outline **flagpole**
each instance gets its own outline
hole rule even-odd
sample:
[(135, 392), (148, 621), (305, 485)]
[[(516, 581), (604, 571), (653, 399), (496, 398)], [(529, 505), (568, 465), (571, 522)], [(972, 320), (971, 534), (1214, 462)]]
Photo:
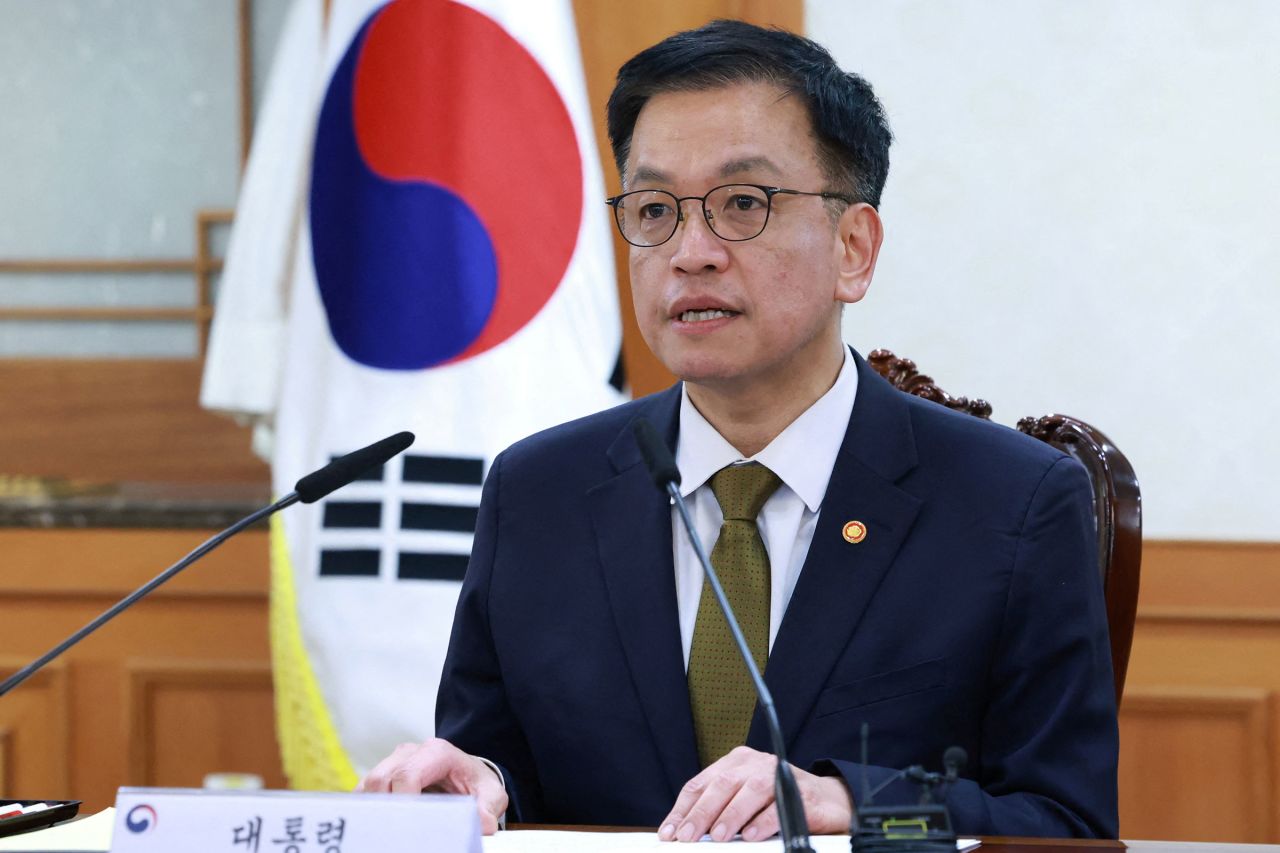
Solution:
[(239, 97), (240, 151), (240, 169), (242, 174), (247, 164), (253, 131), (253, 108), (252, 103), (253, 93), (252, 78), (254, 70), (252, 48), (252, 20), (250, 0), (239, 0), (237, 12), (238, 30)]

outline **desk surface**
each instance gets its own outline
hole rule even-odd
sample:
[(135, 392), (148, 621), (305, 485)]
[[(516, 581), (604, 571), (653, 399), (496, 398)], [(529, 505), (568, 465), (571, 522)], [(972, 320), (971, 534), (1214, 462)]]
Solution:
[[(992, 853), (1099, 853), (1100, 849), (1124, 850), (1129, 849), (1142, 853), (1280, 853), (1280, 845), (1245, 844), (1146, 840), (1057, 839), (1010, 837), (984, 837), (979, 852), (984, 848), (992, 849)], [(652, 832), (656, 830), (634, 827), (596, 827), (561, 825), (512, 824), (510, 829), (615, 832)], [(698, 847), (702, 853), (711, 853), (715, 847)]]
[[(988, 837), (982, 839), (982, 845), (975, 853), (986, 850), (990, 853), (1099, 853), (1100, 849), (1123, 850), (1127, 848), (1142, 853), (1280, 853), (1280, 845), (1268, 845), (1128, 840), (1130, 841)], [(57, 826), (47, 834), (39, 833), (0, 840), (0, 849), (19, 851), (75, 850), (87, 853), (101, 853), (108, 850), (112, 817), (109, 810), (100, 814), (108, 819), (100, 828), (101, 837), (86, 845), (84, 838), (76, 839), (82, 843), (74, 848), (51, 842), (70, 840), (57, 837), (61, 831)], [(555, 830), (567, 832), (608, 833), (614, 832), (643, 833), (656, 840), (653, 829), (629, 827), (606, 827), (516, 824), (512, 830)], [(518, 842), (517, 847), (489, 842), (501, 842), (503, 838), (494, 838), (486, 842), (486, 849), (546, 849), (546, 845), (523, 843), (531, 839), (528, 833), (506, 835), (506, 841)], [(706, 844), (688, 848), (684, 845), (674, 843), (660, 846), (665, 850), (678, 851), (688, 849), (706, 853), (713, 853), (720, 845)], [(767, 849), (778, 845), (735, 844), (734, 849)], [(652, 849), (648, 843), (640, 845), (644, 849)]]
[(1022, 838), (999, 837), (982, 839), (983, 847), (998, 848), (999, 853), (1051, 853), (1045, 848), (1052, 848), (1052, 853), (1087, 853), (1102, 848), (1129, 849), (1145, 853), (1237, 853), (1271, 851), (1280, 851), (1280, 845), (1260, 845), (1204, 842), (1184, 842), (1149, 840), (1125, 840), (1121, 841), (1105, 840)]

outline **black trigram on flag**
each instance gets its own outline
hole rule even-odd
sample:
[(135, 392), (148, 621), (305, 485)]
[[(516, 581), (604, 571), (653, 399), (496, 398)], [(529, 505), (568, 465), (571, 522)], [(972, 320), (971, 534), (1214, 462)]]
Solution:
[(475, 457), (405, 455), (367, 474), (343, 490), (341, 496), (325, 500), (317, 540), (320, 550), (318, 565), (320, 577), (392, 577), (402, 580), (462, 580), (466, 568), (476, 525), (485, 460)]

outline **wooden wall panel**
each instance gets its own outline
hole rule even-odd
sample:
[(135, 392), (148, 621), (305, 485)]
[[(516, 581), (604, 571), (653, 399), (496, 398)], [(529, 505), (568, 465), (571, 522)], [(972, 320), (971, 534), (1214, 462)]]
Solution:
[(1135, 638), (1121, 714), (1121, 830), (1126, 837), (1280, 842), (1280, 704), (1275, 697), (1280, 694), (1280, 543), (1163, 542), (1145, 542), (1143, 573)]
[(88, 480), (215, 483), (268, 483), (268, 467), (250, 451), (250, 431), (225, 417), (200, 409), (198, 401), (202, 362), (175, 360), (0, 360), (0, 474), (71, 476)]
[(10, 797), (9, 792), (13, 789), (13, 785), (10, 770), (10, 757), (12, 737), (11, 730), (6, 727), (0, 727), (0, 798)]
[(1122, 833), (1127, 837), (1253, 843), (1267, 842), (1272, 836), (1270, 805), (1274, 799), (1270, 765), (1270, 691), (1249, 688), (1147, 689), (1130, 691), (1121, 714), (1124, 735), (1121, 745), (1121, 796)]
[(1142, 618), (1148, 622), (1179, 621), (1189, 617), (1198, 622), (1216, 613), (1229, 621), (1239, 621), (1246, 617), (1260, 617), (1266, 620), (1280, 620), (1280, 543), (1257, 542), (1153, 541), (1144, 543), (1144, 565), (1154, 568), (1149, 580), (1144, 577)]
[(275, 737), (271, 668), (267, 662), (224, 663), (204, 661), (132, 662), (127, 666), (129, 735), (125, 743), (129, 762), (129, 785), (200, 787), (207, 772), (253, 773), (262, 777), (269, 788), (288, 787), (278, 759), (279, 747)]
[[(55, 662), (0, 700), (0, 781), (0, 797), (22, 799), (45, 797), (56, 798), (69, 787), (69, 700), (66, 662)], [(0, 661), (0, 681), (11, 676), (29, 661), (6, 654)], [(31, 797), (23, 796), (26, 789), (48, 792)]]
[[(0, 566), (0, 580), (5, 581), (5, 602), (16, 604), (24, 600), (92, 597), (110, 601), (121, 597), (189, 552), (210, 535), (210, 530), (102, 529), (87, 530), (0, 528), (4, 559)], [(249, 530), (228, 541), (154, 593), (151, 600), (171, 598), (264, 601), (268, 581), (266, 563), (267, 533), (262, 530)]]
[[(72, 725), (67, 741), (43, 757), (69, 766), (68, 776), (58, 780), (15, 776), (13, 796), (84, 799), (86, 811), (100, 809), (113, 803), (116, 789), (131, 779), (129, 736), (133, 672), (150, 672), (147, 666), (161, 656), (169, 668), (195, 670), (210, 680), (207, 688), (192, 693), (164, 679), (150, 706), (156, 734), (157, 784), (177, 784), (225, 768), (224, 760), (252, 768), (274, 782), (281, 780), (267, 673), (270, 659), (267, 633), (268, 535), (255, 529), (242, 534), (70, 651), (62, 662), (68, 682)], [(204, 539), (208, 530), (25, 530), (0, 527), (0, 586), (6, 593), (0, 600), (0, 663), (23, 663), (41, 654)], [(0, 725), (19, 733), (8, 716), (17, 704), (30, 703), (35, 694), (29, 681), (0, 701)], [(192, 742), (183, 774), (174, 774), (176, 741), (190, 734)], [(21, 740), (10, 751), (10, 767), (22, 767)], [(229, 721), (238, 715), (242, 731), (233, 731)], [(253, 763), (248, 765), (244, 750), (253, 750)], [(192, 710), (207, 701), (210, 711)]]

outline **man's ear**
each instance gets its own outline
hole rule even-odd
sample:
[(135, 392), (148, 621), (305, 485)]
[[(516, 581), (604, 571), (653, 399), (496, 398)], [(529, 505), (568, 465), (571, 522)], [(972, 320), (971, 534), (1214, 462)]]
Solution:
[(865, 203), (850, 205), (842, 214), (837, 225), (838, 247), (838, 275), (835, 298), (845, 303), (856, 303), (864, 297), (871, 283), (883, 237), (883, 225), (876, 209)]

